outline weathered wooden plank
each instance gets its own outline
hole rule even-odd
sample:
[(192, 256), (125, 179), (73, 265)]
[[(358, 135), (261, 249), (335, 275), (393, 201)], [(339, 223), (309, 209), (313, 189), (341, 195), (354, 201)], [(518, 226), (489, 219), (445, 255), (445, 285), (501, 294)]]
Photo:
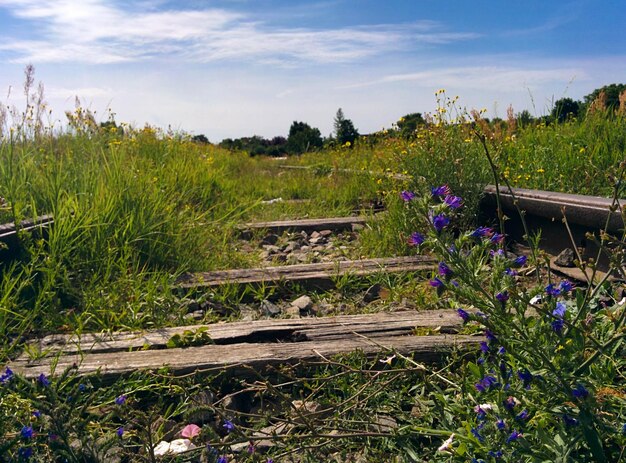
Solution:
[(328, 230), (335, 231), (350, 230), (354, 224), (361, 225), (365, 225), (369, 219), (361, 216), (356, 216), (352, 217), (344, 217), (326, 218), (310, 219), (290, 220), (246, 223), (239, 228), (243, 233), (258, 230), (267, 230), (274, 233), (282, 233), (286, 231), (304, 231), (308, 233), (313, 231)]
[(298, 342), (335, 339), (341, 339), (354, 333), (369, 336), (379, 337), (409, 335), (416, 327), (436, 329), (442, 333), (456, 332), (462, 325), (460, 318), (453, 310), (427, 310), (422, 312), (412, 311), (386, 312), (382, 313), (313, 318), (285, 319), (267, 319), (248, 322), (234, 322), (164, 328), (145, 332), (126, 332), (99, 334), (66, 335), (60, 334), (50, 335), (31, 344), (35, 348), (47, 355), (88, 353), (113, 352), (165, 348), (166, 343), (176, 334), (182, 335), (185, 331), (196, 331), (206, 329), (206, 332), (216, 344), (284, 342)]
[(292, 265), (260, 268), (225, 270), (220, 271), (206, 272), (185, 275), (178, 280), (178, 286), (183, 288), (210, 287), (231, 283), (240, 284), (248, 284), (285, 281), (296, 281), (303, 282), (307, 280), (315, 282), (331, 280), (340, 275), (349, 274), (360, 276), (375, 274), (382, 271), (390, 273), (418, 271), (432, 269), (433, 259), (426, 256), (411, 256), (405, 257), (366, 259), (354, 261), (345, 261), (325, 263)]
[(48, 227), (53, 224), (54, 220), (52, 215), (45, 215), (34, 218), (21, 221), (18, 228), (14, 223), (0, 224), (0, 241), (13, 238), (17, 235), (18, 230), (25, 230), (27, 231), (35, 229), (39, 227)]
[(319, 360), (323, 358), (359, 350), (369, 356), (388, 350), (395, 350), (406, 355), (411, 355), (419, 362), (439, 362), (446, 353), (454, 349), (466, 348), (477, 345), (480, 339), (476, 337), (452, 335), (422, 336), (398, 336), (383, 338), (366, 338), (355, 334), (342, 339), (288, 343), (271, 343), (257, 344), (245, 343), (225, 345), (206, 345), (206, 346), (147, 351), (68, 355), (55, 358), (53, 363), (48, 358), (30, 362), (16, 361), (10, 365), (12, 370), (29, 378), (34, 378), (43, 373), (47, 375), (51, 373), (51, 362), (55, 365), (55, 371), (60, 372), (75, 366), (78, 375), (100, 373), (105, 379), (142, 370), (150, 370), (166, 367), (175, 374), (185, 374), (200, 370), (204, 371), (230, 369), (234, 372), (240, 371), (244, 372), (248, 368), (260, 370), (270, 365), (289, 364)]

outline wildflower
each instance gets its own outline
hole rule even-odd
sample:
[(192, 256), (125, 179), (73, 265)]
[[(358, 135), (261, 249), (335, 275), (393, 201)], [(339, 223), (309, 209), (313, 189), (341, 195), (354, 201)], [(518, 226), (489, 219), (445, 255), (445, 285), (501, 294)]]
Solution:
[(471, 431), (472, 434), (477, 438), (479, 442), (484, 442), (484, 438), (479, 432), (476, 428), (472, 428)]
[(20, 447), (18, 451), (18, 456), (20, 459), (27, 460), (33, 455), (33, 451), (32, 447)]
[(433, 225), (435, 229), (437, 232), (441, 232), (445, 227), (449, 225), (450, 221), (450, 219), (444, 215), (440, 214), (433, 217)]
[(41, 412), (37, 410), (36, 410), (32, 412), (32, 415), (36, 418), (40, 418), (41, 416)]
[(459, 308), (458, 310), (457, 308), (457, 314), (461, 317), (464, 322), (468, 322), (470, 319), (470, 314), (466, 311), (463, 309)]
[(228, 463), (227, 457), (225, 456), (221, 456), (217, 459), (217, 463)]
[(185, 438), (189, 438), (190, 439), (200, 434), (201, 430), (201, 428), (195, 424), (187, 424), (189, 425), (185, 426), (181, 432), (181, 436)]
[(418, 232), (414, 232), (410, 237), (408, 241), (409, 244), (414, 246), (418, 246), (422, 244), (425, 240), (424, 236)]
[(438, 272), (440, 276), (447, 278), (451, 277), (453, 273), (451, 269), (449, 267), (445, 262), (440, 262), (438, 266)]
[(434, 287), (435, 288), (440, 288), (444, 286), (444, 283), (437, 277), (436, 277), (429, 281), (430, 286)]
[(559, 335), (561, 334), (564, 327), (564, 321), (561, 319), (557, 319), (551, 322), (551, 327), (554, 332)]
[(575, 386), (577, 387), (572, 390), (572, 395), (576, 398), (584, 399), (588, 397), (589, 395), (589, 391), (580, 383)]
[(274, 460), (272, 458), (268, 458), (266, 463), (274, 463)]
[(450, 452), (452, 449), (452, 445), (455, 435), (456, 434), (452, 433), (447, 440), (446, 440), (441, 444), (437, 450), (439, 452)]
[(13, 371), (8, 367), (6, 367), (5, 372), (1, 375), (0, 376), (0, 384), (3, 384), (12, 379), (14, 375)]
[(416, 197), (416, 194), (413, 192), (405, 190), (400, 193), (401, 198), (406, 202), (410, 201)]
[(486, 376), (482, 378), (479, 382), (475, 384), (475, 388), (480, 392), (484, 392), (494, 386), (498, 384), (496, 379), (494, 376), (490, 375), (486, 375)]
[(503, 243), (504, 240), (506, 235), (495, 232), (490, 238), (490, 240), (492, 243), (499, 244)]
[(497, 293), (495, 297), (498, 301), (500, 301), (503, 305), (508, 301), (510, 296), (509, 295), (508, 291), (505, 290), (505, 291)]
[(495, 335), (491, 330), (487, 329), (485, 331), (485, 335), (488, 341), (493, 342), (497, 341), (497, 337)]
[(493, 233), (493, 229), (489, 227), (480, 227), (470, 233), (470, 236), (475, 238), (490, 237)]
[(490, 256), (493, 258), (502, 258), (506, 257), (506, 254), (504, 250), (502, 249), (498, 249), (497, 251), (491, 250), (490, 252)]
[(510, 443), (516, 440), (520, 437), (522, 437), (522, 434), (515, 430), (508, 436), (507, 440), (506, 438), (506, 443)]
[(51, 383), (50, 382), (44, 373), (41, 373), (38, 378), (38, 383), (44, 387), (48, 387)]
[(116, 431), (117, 436), (120, 438), (122, 437), (124, 433), (124, 429), (123, 427), (119, 427)]
[(502, 458), (503, 454), (503, 450), (493, 451), (492, 450), (488, 452), (488, 455), (496, 459)]
[(498, 419), (496, 422), (496, 428), (499, 430), (503, 430), (506, 428), (506, 424), (504, 420), (502, 419)]
[(527, 256), (523, 255), (519, 256), (513, 261), (513, 266), (517, 267), (521, 267), (525, 265), (527, 261)]
[(81, 383), (82, 384), (79, 384), (78, 389), (81, 393), (82, 392), (86, 391), (87, 387), (85, 384)]
[(502, 346), (500, 346), (497, 351), (498, 356), (499, 355), (504, 355), (502, 354), (506, 353), (506, 349)]
[(115, 400), (115, 404), (120, 406), (124, 404), (127, 400), (127, 396), (125, 395), (119, 395)]
[(228, 433), (232, 432), (235, 428), (235, 426), (231, 421), (227, 420), (225, 420), (223, 426), (223, 427), (226, 431)]
[(557, 307), (553, 310), (552, 315), (558, 318), (563, 318), (565, 314), (566, 310), (566, 305), (562, 302), (557, 302), (556, 306)]
[(26, 440), (32, 438), (34, 435), (34, 431), (32, 427), (30, 426), (25, 426), (21, 429), (20, 434), (20, 436), (24, 439)]
[(444, 199), (444, 204), (450, 208), (451, 209), (457, 209), (461, 207), (463, 202), (461, 197), (451, 195), (447, 195)]
[(435, 187), (431, 188), (431, 192), (433, 197), (442, 196), (446, 196), (451, 194), (451, 190), (450, 190), (449, 186), (444, 184), (444, 185), (437, 187)]
[(561, 294), (561, 290), (560, 289), (555, 287), (554, 285), (550, 283), (545, 288), (545, 292), (549, 295), (555, 297), (559, 296)]
[(513, 410), (515, 406), (519, 404), (519, 402), (515, 397), (509, 396), (503, 402), (504, 407), (509, 411)]
[(504, 274), (509, 276), (512, 277), (517, 276), (518, 272), (514, 270), (510, 269), (512, 268), (507, 268), (504, 272)]
[(489, 347), (487, 343), (488, 342), (483, 341), (481, 342), (480, 343), (480, 349), (483, 353), (487, 353), (489, 351)]
[(564, 280), (559, 285), (559, 289), (563, 292), (569, 292), (573, 290), (573, 285), (570, 281)]
[(517, 375), (519, 379), (523, 381), (523, 386), (527, 389), (529, 389), (534, 376), (528, 369), (523, 369), (525, 370), (518, 370)]
[(523, 410), (514, 418), (519, 421), (523, 421), (527, 419), (529, 415), (529, 413), (527, 410)]
[(567, 427), (573, 427), (578, 425), (579, 423), (577, 419), (569, 416), (570, 415), (565, 414), (561, 417), (564, 423)]

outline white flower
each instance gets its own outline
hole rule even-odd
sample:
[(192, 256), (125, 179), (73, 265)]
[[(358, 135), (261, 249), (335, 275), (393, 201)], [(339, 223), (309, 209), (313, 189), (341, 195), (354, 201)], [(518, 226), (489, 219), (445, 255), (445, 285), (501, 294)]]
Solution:
[(455, 435), (453, 432), (448, 439), (442, 443), (442, 445), (436, 450), (439, 452), (451, 452), (453, 439), (454, 439)]
[(188, 439), (176, 439), (171, 442), (162, 441), (157, 444), (154, 449), (154, 456), (162, 456), (170, 454), (176, 454), (181, 453), (197, 447)]

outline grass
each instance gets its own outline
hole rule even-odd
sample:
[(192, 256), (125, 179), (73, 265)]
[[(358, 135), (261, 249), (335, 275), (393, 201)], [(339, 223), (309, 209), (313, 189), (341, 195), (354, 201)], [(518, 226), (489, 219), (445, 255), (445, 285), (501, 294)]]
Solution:
[[(154, 129), (96, 125), (88, 112), (76, 110), (70, 131), (45, 130), (28, 120), (6, 132), (0, 143), (0, 222), (17, 221), (46, 213), (54, 214), (55, 223), (45, 240), (23, 232), (13, 256), (0, 262), (0, 364), (23, 350), (25, 339), (59, 331), (72, 332), (134, 330), (186, 324), (189, 304), (210, 301), (232, 308), (227, 315), (207, 314), (207, 320), (236, 319), (243, 296), (259, 301), (286, 293), (294, 298), (305, 292), (300, 288), (261, 287), (243, 289), (230, 285), (206, 294), (184, 294), (172, 289), (176, 277), (184, 272), (253, 266), (258, 260), (234, 247), (238, 224), (248, 221), (369, 214), (371, 205), (383, 200), (387, 211), (361, 233), (355, 254), (368, 257), (413, 254), (406, 240), (421, 224), (398, 194), (407, 189), (428, 197), (432, 185), (447, 184), (466, 201), (458, 227), (474, 226), (481, 190), (492, 178), (476, 133), (484, 134), (500, 169), (499, 174), (514, 186), (608, 196), (615, 185), (611, 173), (626, 157), (626, 117), (602, 112), (562, 124), (517, 127), (473, 121), (442, 95), (437, 117), (408, 140), (384, 132), (362, 140), (351, 148), (339, 147), (282, 161), (223, 151), (210, 145), (193, 143), (183, 135), (163, 133)], [(55, 377), (49, 390), (25, 381), (0, 391), (0, 434), (14, 454), (25, 441), (19, 437), (20, 427), (29, 423), (63, 435), (58, 447), (70, 461), (97, 461), (110, 448), (150, 461), (151, 456), (136, 452), (150, 439), (173, 438), (172, 429), (204, 410), (203, 439), (221, 451), (236, 440), (246, 443), (252, 430), (279, 422), (295, 425), (298, 437), (270, 450), (281, 461), (347, 461), (351, 459), (411, 461), (432, 457), (440, 439), (421, 434), (418, 428), (454, 422), (454, 416), (433, 417), (460, 393), (438, 372), (424, 369), (399, 356), (388, 363), (368, 360), (357, 353), (319, 364), (280, 369), (255, 381), (222, 374), (173, 378), (166, 371), (137, 374), (106, 386), (97, 377), (81, 380), (69, 372)], [(343, 313), (388, 310), (397, 302), (408, 299), (421, 306), (437, 305), (424, 276), (390, 277), (382, 273), (367, 280), (347, 276), (336, 279), (338, 290), (313, 296), (344, 307)], [(297, 399), (332, 408), (330, 415), (299, 416), (292, 403)], [(366, 289), (377, 284), (386, 290), (384, 302), (366, 306), (356, 303)], [(444, 371), (459, 384), (471, 373), (453, 359), (456, 371)], [(257, 408), (227, 408), (233, 397), (248, 397)], [(63, 419), (53, 423), (36, 421), (31, 415), (36, 409)], [(394, 417), (393, 430), (374, 423), (372, 417)], [(237, 432), (227, 436), (221, 424), (227, 419), (236, 420)], [(127, 393), (133, 396), (125, 407), (114, 407), (114, 398)], [(43, 437), (32, 446), (42, 455), (51, 448)], [(127, 426), (123, 444), (111, 437), (119, 426)], [(214, 395), (211, 403), (198, 403), (199, 394), (208, 390)], [(94, 459), (77, 456), (77, 445)], [(266, 461), (258, 454), (245, 457), (252, 461)], [(202, 461), (216, 461), (206, 451)], [(291, 170), (286, 165), (307, 167)], [(67, 406), (73, 397), (76, 407)]]

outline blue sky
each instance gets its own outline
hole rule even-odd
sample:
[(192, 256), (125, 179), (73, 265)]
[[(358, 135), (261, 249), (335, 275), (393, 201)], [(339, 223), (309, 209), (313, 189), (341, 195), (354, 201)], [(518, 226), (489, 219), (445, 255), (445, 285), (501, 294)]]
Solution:
[(264, 0), (172, 1), (150, 0), (0, 0), (0, 93), (3, 103), (20, 106), (24, 66), (30, 62), (36, 67), (36, 79), (43, 82), (53, 119), (63, 122), (63, 112), (73, 107), (76, 95), (104, 121), (109, 108), (118, 120), (142, 126), (146, 123), (208, 136), (212, 142), (228, 137), (286, 135), (292, 120), (306, 121), (329, 136), (335, 111), (340, 107), (363, 134), (389, 126), (406, 113), (435, 111), (434, 91), (443, 88), (468, 108), (487, 108), (489, 116), (505, 116), (509, 104), (518, 112), (526, 108), (536, 115), (548, 113), (552, 101), (565, 96), (579, 99), (601, 85), (626, 82), (626, 0), (527, 0), (523, 2), (448, 0)]

